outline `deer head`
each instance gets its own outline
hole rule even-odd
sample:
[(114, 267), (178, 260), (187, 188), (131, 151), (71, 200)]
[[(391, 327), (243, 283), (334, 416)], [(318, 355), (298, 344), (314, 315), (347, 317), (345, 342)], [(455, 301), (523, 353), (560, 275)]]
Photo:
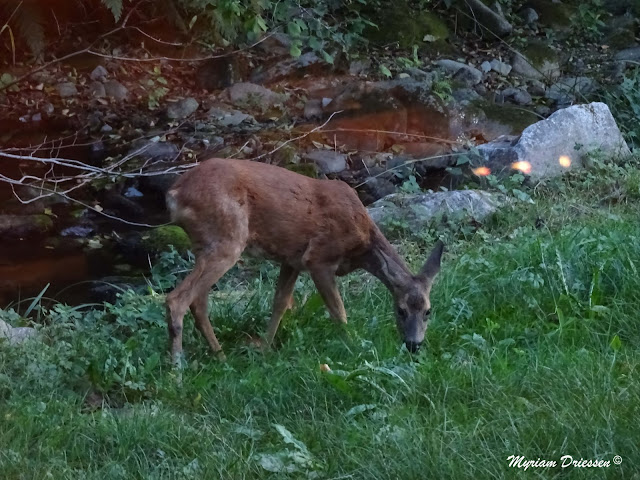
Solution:
[(413, 353), (417, 352), (423, 342), (428, 324), (431, 310), (430, 293), (434, 280), (440, 269), (441, 261), (444, 245), (439, 241), (433, 249), (428, 259), (418, 274), (402, 281), (397, 288), (393, 289), (394, 303), (397, 327), (400, 334), (408, 350)]

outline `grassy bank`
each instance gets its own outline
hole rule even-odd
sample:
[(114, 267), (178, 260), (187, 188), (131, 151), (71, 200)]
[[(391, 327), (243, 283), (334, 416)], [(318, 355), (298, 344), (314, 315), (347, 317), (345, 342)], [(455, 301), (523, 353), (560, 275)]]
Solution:
[[(44, 341), (14, 347), (0, 344), (0, 471), (5, 479), (342, 478), (365, 479), (430, 478), (513, 478), (524, 473), (508, 466), (510, 454), (558, 461), (562, 455), (610, 461), (618, 454), (623, 463), (605, 468), (529, 468), (524, 475), (533, 478), (636, 478), (640, 459), (640, 348), (640, 224), (638, 214), (640, 183), (636, 167), (597, 163), (590, 170), (541, 185), (518, 188), (520, 199), (484, 226), (453, 225), (418, 234), (400, 234), (398, 245), (414, 267), (420, 265), (435, 235), (445, 237), (448, 247), (440, 277), (432, 293), (433, 314), (425, 349), (413, 358), (402, 348), (396, 334), (388, 292), (370, 276), (355, 273), (341, 283), (350, 322), (345, 331), (331, 324), (307, 277), (301, 279), (296, 290), (297, 309), (285, 317), (276, 350), (264, 355), (247, 346), (247, 339), (265, 330), (276, 271), (267, 265), (236, 268), (212, 294), (212, 315), (229, 359), (224, 365), (209, 358), (203, 341), (188, 320), (184, 346), (190, 360), (179, 389), (168, 367), (162, 290), (175, 280), (173, 273), (184, 267), (172, 256), (156, 269), (148, 294), (124, 293), (117, 304), (86, 312), (60, 305), (40, 313)], [(0, 315), (16, 324), (21, 321), (7, 309)], [(321, 372), (320, 364), (328, 364), (332, 372)]]

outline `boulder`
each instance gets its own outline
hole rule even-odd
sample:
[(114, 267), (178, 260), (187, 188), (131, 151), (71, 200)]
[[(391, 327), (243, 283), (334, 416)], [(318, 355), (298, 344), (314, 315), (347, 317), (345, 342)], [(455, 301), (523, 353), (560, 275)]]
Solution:
[(102, 98), (106, 96), (106, 90), (104, 86), (101, 82), (97, 81), (93, 81), (89, 86), (89, 92), (92, 97), (97, 98)]
[(521, 88), (513, 87), (509, 87), (504, 89), (502, 93), (504, 99), (520, 105), (527, 105), (531, 103), (532, 99), (531, 95), (525, 90)]
[[(461, 79), (466, 81), (464, 83), (470, 82), (474, 85), (481, 82), (483, 77), (482, 72), (474, 67), (471, 66), (464, 63), (448, 59), (437, 60), (436, 64), (450, 74), (454, 75), (456, 74), (461, 75)], [(464, 69), (464, 74), (459, 72)]]
[(504, 137), (478, 147), (480, 158), (475, 158), (472, 163), (477, 166), (488, 166), (492, 172), (497, 174), (517, 167), (535, 179), (557, 176), (572, 168), (581, 167), (584, 155), (596, 151), (611, 156), (627, 157), (631, 153), (607, 105), (599, 101), (590, 104), (578, 105), (559, 110), (546, 119), (527, 127), (519, 137)]
[(129, 95), (128, 89), (123, 85), (119, 82), (115, 80), (109, 80), (104, 83), (105, 95), (117, 101), (123, 101), (127, 99)]
[(597, 82), (591, 78), (582, 76), (578, 77), (564, 77), (547, 89), (545, 96), (560, 105), (566, 105), (571, 103), (575, 100), (592, 93), (598, 88)]
[(96, 81), (104, 81), (108, 74), (108, 72), (104, 66), (100, 65), (99, 65), (91, 72), (90, 76), (91, 80)]
[[(278, 61), (272, 66), (265, 70), (256, 70), (251, 74), (250, 81), (262, 84), (275, 82), (284, 78), (296, 75), (301, 75), (309, 69), (323, 64), (323, 60), (314, 52), (308, 52), (296, 58), (290, 58)], [(327, 70), (325, 63), (324, 69)]]
[(549, 77), (552, 78), (559, 76), (560, 70), (559, 64), (555, 59), (549, 58), (544, 58), (537, 62), (533, 62), (523, 55), (517, 52), (516, 52), (513, 57), (511, 66), (514, 73), (526, 78), (541, 79)]
[(48, 232), (53, 228), (53, 221), (48, 215), (0, 215), (0, 238), (5, 239), (19, 239), (43, 235)]
[(56, 88), (60, 97), (65, 98), (72, 97), (78, 94), (78, 92), (75, 84), (71, 82), (64, 82), (57, 85), (56, 84)]
[(229, 110), (213, 106), (208, 112), (209, 117), (217, 126), (226, 127), (237, 126), (244, 122), (255, 123), (255, 119), (250, 115), (237, 110)]
[(391, 194), (377, 201), (368, 207), (369, 216), (384, 230), (390, 221), (399, 221), (405, 223), (411, 231), (418, 231), (429, 227), (434, 220), (453, 216), (457, 218), (465, 217), (480, 221), (492, 214), (499, 208), (507, 203), (507, 198), (499, 194), (478, 190), (452, 190), (452, 191), (418, 194)]
[(512, 69), (512, 66), (507, 63), (501, 61), (496, 59), (493, 59), (490, 63), (491, 70), (492, 70), (504, 76), (508, 76)]

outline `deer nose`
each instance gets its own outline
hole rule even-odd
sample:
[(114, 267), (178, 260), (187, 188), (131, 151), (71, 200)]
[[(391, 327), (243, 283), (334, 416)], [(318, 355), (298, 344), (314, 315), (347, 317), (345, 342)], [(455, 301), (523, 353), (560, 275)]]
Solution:
[(412, 353), (417, 353), (421, 346), (422, 342), (420, 342), (406, 341), (405, 344), (408, 351)]

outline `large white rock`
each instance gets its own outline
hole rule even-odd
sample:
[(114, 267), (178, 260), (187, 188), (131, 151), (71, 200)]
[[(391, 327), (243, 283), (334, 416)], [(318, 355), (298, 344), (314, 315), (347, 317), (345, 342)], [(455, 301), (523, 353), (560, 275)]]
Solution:
[(607, 105), (600, 102), (573, 106), (557, 111), (549, 117), (526, 128), (519, 137), (504, 137), (478, 147), (482, 157), (479, 162), (476, 158), (473, 163), (489, 167), (493, 173), (499, 173), (516, 165), (524, 169), (523, 171), (535, 179), (560, 175), (569, 169), (583, 166), (583, 159), (586, 154), (598, 151), (609, 157), (625, 157), (631, 153)]

